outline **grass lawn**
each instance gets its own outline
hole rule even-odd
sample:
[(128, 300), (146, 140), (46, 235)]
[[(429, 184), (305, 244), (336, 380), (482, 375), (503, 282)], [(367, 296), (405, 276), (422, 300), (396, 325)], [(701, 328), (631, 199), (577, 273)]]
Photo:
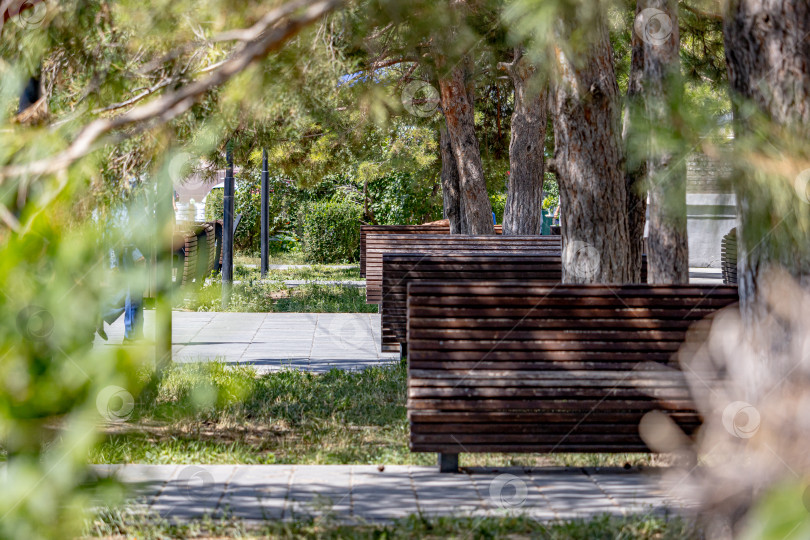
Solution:
[(177, 524), (152, 516), (139, 516), (113, 510), (100, 513), (87, 528), (87, 537), (98, 538), (300, 538), (353, 539), (400, 539), (411, 538), (434, 539), (456, 538), (465, 539), (517, 538), (603, 540), (631, 539), (646, 540), (667, 540), (701, 538), (700, 531), (692, 524), (679, 518), (667, 520), (655, 517), (641, 517), (621, 518), (603, 516), (588, 520), (576, 520), (558, 523), (543, 524), (524, 517), (458, 518), (425, 518), (415, 515), (386, 524), (343, 525), (330, 518), (289, 522), (266, 521), (258, 525), (249, 525), (237, 520), (228, 519), (187, 521)]
[[(413, 453), (408, 450), (408, 424), (406, 414), (406, 365), (369, 369), (359, 372), (331, 371), (322, 375), (293, 371), (258, 376), (249, 368), (232, 368), (220, 363), (174, 365), (161, 383), (156, 401), (138, 404), (128, 421), (106, 427), (104, 440), (90, 457), (92, 463), (206, 464), (229, 463), (259, 464), (280, 463), (316, 464), (404, 464), (435, 465), (435, 454)], [(658, 465), (663, 458), (641, 454), (461, 454), (461, 466), (541, 466), (546, 465), (591, 466)]]
[[(269, 270), (266, 280), (261, 281), (260, 270), (245, 265), (258, 264), (259, 260), (239, 255), (235, 260), (234, 280), (242, 282), (232, 286), (232, 299), (227, 311), (234, 312), (299, 312), (322, 313), (377, 313), (377, 306), (367, 304), (365, 300), (365, 289), (313, 283), (320, 281), (360, 281), (359, 267), (342, 268), (326, 265), (313, 265), (307, 268), (297, 268), (282, 270)], [(190, 286), (179, 292), (175, 301), (175, 308), (193, 311), (222, 311), (221, 302), (222, 294), (221, 283), (217, 274), (209, 283), (198, 288)], [(298, 287), (288, 288), (281, 282), (290, 280), (313, 282)], [(283, 264), (276, 261), (270, 261), (274, 264)]]
[[(365, 289), (361, 288), (326, 285), (311, 283), (289, 289), (282, 283), (263, 283), (257, 280), (243, 280), (242, 283), (232, 285), (231, 303), (226, 311), (235, 312), (261, 312), (356, 313), (378, 313), (377, 305), (365, 303)], [(185, 291), (183, 300), (175, 303), (177, 308), (193, 311), (223, 311), (221, 306), (222, 290), (220, 282), (213, 282), (193, 291)]]
[[(344, 280), (361, 280), (359, 266), (355, 264), (348, 268), (340, 268), (348, 265), (331, 265), (315, 264), (305, 268), (275, 269), (269, 269), (266, 279), (271, 280)], [(236, 257), (234, 264), (234, 279), (260, 279), (260, 260), (256, 258)], [(307, 264), (301, 263), (275, 262), (271, 260), (269, 264)]]

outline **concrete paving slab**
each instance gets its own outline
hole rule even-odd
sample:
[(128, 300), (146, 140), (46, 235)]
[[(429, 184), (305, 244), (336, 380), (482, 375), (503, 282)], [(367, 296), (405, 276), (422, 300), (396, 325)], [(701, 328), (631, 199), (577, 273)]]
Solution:
[(418, 512), (416, 497), (412, 488), (408, 466), (402, 466), (390, 465), (385, 467), (384, 471), (379, 471), (377, 465), (358, 465), (352, 467), (352, 490), (351, 494), (352, 508), (352, 513), (354, 517), (370, 521), (387, 520), (394, 518), (403, 518)]
[(136, 503), (149, 506), (169, 482), (173, 480), (179, 468), (177, 465), (164, 465), (142, 466), (127, 464), (114, 471), (114, 478), (131, 488), (131, 497)]
[(445, 474), (439, 473), (436, 467), (415, 467), (411, 468), (411, 477), (419, 508), (422, 513), (429, 516), (446, 515), (451, 507), (457, 516), (468, 516), (487, 509), (486, 504), (481, 497), (470, 475), (465, 473), (453, 474)]
[(508, 515), (554, 515), (554, 510), (550, 505), (548, 500), (535, 483), (532, 482), (533, 478), (516, 470), (512, 471), (508, 469), (500, 472), (470, 474), (470, 478), (475, 485), (483, 504), (483, 508), (479, 511), (474, 512), (473, 515), (485, 515), (489, 516)]
[(345, 518), (351, 517), (351, 502), (352, 466), (346, 465), (328, 466), (328, 470), (321, 466), (296, 466), (293, 473), (289, 491), (286, 517), (330, 515), (336, 515)]
[(150, 510), (165, 518), (186, 518), (203, 515), (212, 515), (216, 514), (221, 499), (230, 480), (238, 469), (236, 465), (187, 465), (180, 467), (171, 481), (166, 484), (158, 496), (150, 506)]
[(294, 465), (273, 467), (239, 467), (229, 483), (219, 507), (227, 514), (238, 518), (251, 520), (282, 519), (285, 511)]

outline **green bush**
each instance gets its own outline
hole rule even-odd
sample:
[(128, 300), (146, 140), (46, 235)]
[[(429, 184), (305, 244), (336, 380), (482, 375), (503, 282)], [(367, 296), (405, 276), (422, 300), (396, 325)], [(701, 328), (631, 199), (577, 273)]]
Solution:
[(498, 193), (490, 195), (490, 199), (492, 210), (496, 216), (497, 223), (502, 224), (505, 208), (506, 203), (507, 195), (506, 193)]
[(357, 260), (359, 254), (360, 232), (360, 222), (362, 215), (362, 208), (356, 203), (345, 200), (334, 199), (329, 201), (318, 202), (306, 206), (301, 213), (302, 233), (302, 251), (308, 261), (318, 263), (330, 263)]

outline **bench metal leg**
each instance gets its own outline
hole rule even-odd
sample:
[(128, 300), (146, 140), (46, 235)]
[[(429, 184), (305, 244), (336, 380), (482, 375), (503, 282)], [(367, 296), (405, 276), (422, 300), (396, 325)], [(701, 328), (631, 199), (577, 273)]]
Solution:
[(438, 456), (439, 473), (458, 473), (458, 467), (459, 453), (439, 453)]
[(400, 360), (405, 360), (407, 357), (407, 343), (400, 343)]

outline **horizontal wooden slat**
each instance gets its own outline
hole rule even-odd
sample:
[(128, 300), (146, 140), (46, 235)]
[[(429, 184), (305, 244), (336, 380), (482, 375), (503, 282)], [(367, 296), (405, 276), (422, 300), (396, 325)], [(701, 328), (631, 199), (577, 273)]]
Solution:
[[(493, 411), (455, 411), (433, 410), (408, 410), (408, 417), (412, 425), (445, 424), (445, 429), (449, 431), (450, 426), (455, 424), (482, 423), (497, 425), (511, 425), (517, 423), (532, 425), (545, 425), (555, 423), (583, 423), (604, 424), (608, 423), (613, 425), (628, 424), (637, 425), (638, 417), (629, 415), (622, 411), (605, 411), (599, 410), (580, 412), (568, 412), (546, 411), (539, 412)], [(666, 412), (667, 416), (679, 424), (694, 422), (699, 416), (694, 410), (684, 412)]]
[(601, 443), (587, 444), (476, 444), (469, 443), (465, 444), (418, 444), (410, 443), (410, 450), (414, 452), (471, 453), (499, 452), (510, 453), (530, 453), (545, 452), (568, 453), (613, 453), (650, 452), (644, 444), (628, 444), (624, 443), (614, 444)]
[(538, 254), (559, 255), (561, 248), (560, 237), (542, 236), (530, 236), (526, 237), (516, 236), (488, 236), (409, 234), (381, 234), (367, 233), (365, 243), (364, 273), (367, 279), (367, 303), (380, 303), (382, 296), (383, 254), (417, 253), (424, 255), (436, 255), (459, 254), (470, 255), (491, 253), (496, 254), (531, 252)]

